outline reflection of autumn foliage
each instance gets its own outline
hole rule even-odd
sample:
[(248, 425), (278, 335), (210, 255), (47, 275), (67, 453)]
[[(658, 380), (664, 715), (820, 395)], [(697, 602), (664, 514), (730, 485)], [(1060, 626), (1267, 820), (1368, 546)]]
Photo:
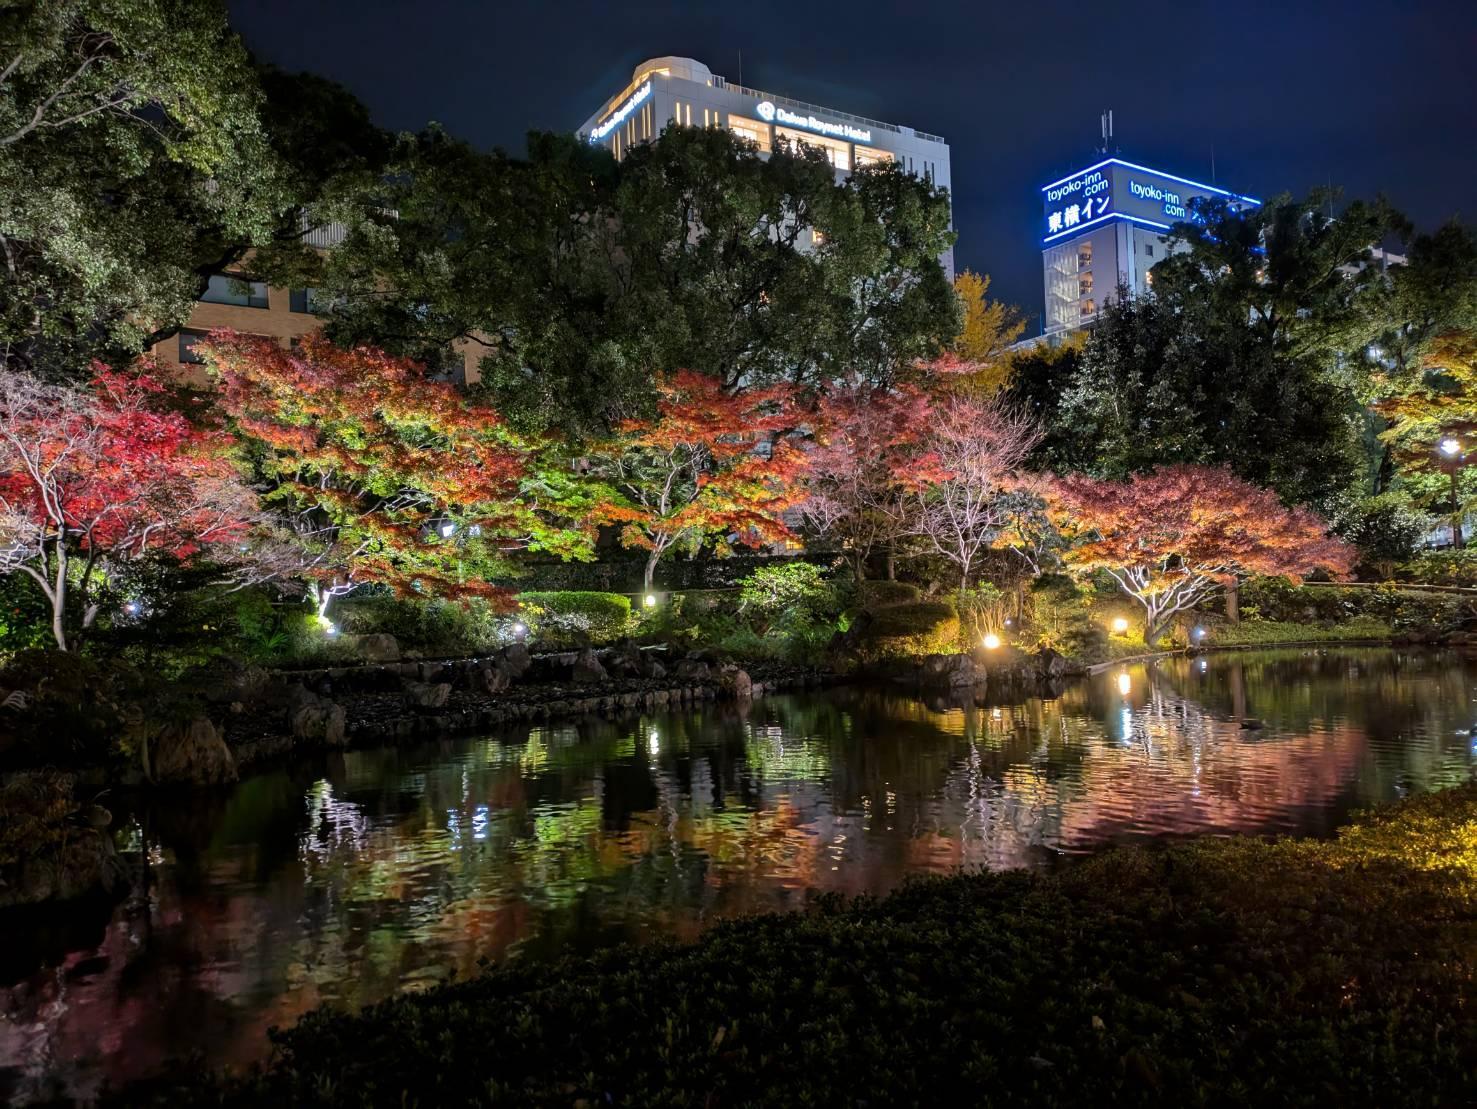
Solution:
[[(257, 506), (211, 435), (191, 427), (186, 418), (166, 405), (163, 388), (146, 374), (122, 374), (99, 365), (90, 389), (48, 385), (26, 374), (0, 373), (0, 573), (19, 572), (30, 578), (44, 594), (53, 613), (52, 632), (59, 648), (66, 651), (95, 621), (104, 592), (124, 563), (153, 555), (179, 560), (239, 539)], [(74, 627), (68, 627), (68, 612), (81, 613)]]

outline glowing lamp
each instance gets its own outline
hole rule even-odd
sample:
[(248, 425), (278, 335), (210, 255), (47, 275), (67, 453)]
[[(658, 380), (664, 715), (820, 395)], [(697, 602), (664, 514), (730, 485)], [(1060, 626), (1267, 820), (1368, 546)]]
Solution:
[(657, 598), (655, 594), (647, 593), (644, 598), (644, 605), (648, 608), (654, 608), (657, 604)]
[(456, 529), (453, 523), (448, 522), (442, 524), (439, 529), (440, 533), (443, 538), (450, 538), (454, 533)]
[(1129, 625), (1129, 621), (1123, 617), (1117, 617), (1112, 620), (1111, 629), (1114, 634), (1123, 635), (1128, 631)]
[(1459, 440), (1453, 437), (1446, 437), (1440, 441), (1439, 446), (1440, 451), (1449, 458), (1454, 457), (1461, 451), (1461, 445)]
[(994, 633), (988, 633), (983, 636), (982, 642), (985, 649), (993, 650), (999, 648), (1001, 644), (999, 636)]

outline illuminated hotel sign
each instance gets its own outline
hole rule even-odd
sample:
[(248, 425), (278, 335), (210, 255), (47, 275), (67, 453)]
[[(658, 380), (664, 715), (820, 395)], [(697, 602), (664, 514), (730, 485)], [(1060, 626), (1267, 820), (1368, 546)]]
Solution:
[(651, 96), (652, 86), (649, 81), (638, 89), (622, 104), (591, 131), (589, 136), (591, 143), (600, 141), (626, 121), (635, 109)]
[(870, 129), (859, 128), (849, 124), (822, 120), (810, 115), (798, 115), (765, 99), (755, 106), (755, 111), (764, 121), (803, 128), (825, 135), (870, 144), (871, 140)]
[(1113, 158), (1043, 187), (1044, 244), (1117, 218), (1160, 230), (1169, 230), (1174, 223), (1196, 219), (1191, 200), (1221, 197), (1237, 208), (1260, 205), (1259, 200)]

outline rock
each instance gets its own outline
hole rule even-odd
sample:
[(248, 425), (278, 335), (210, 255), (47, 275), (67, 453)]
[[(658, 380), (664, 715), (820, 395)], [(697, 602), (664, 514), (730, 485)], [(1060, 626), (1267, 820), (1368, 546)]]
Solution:
[(532, 657), (526, 646), (520, 643), (515, 643), (503, 649), (497, 656), (497, 660), (509, 673), (512, 679), (516, 681), (524, 676), (532, 665)]
[(593, 650), (586, 648), (577, 654), (572, 664), (571, 672), (572, 680), (576, 682), (586, 682), (605, 681), (610, 677)]
[(506, 691), (512, 683), (511, 672), (501, 664), (485, 666), (473, 672), (471, 680), (471, 688), (476, 694), (496, 694)]
[(1257, 718), (1251, 717), (1245, 717), (1240, 722), (1240, 727), (1244, 730), (1260, 730), (1265, 726), (1263, 721)]
[(650, 679), (661, 679), (666, 677), (667, 673), (666, 667), (659, 661), (655, 659), (650, 659), (647, 663), (643, 671), (643, 676)]
[(215, 725), (206, 717), (196, 717), (187, 722), (167, 724), (153, 742), (150, 760), (151, 777), (155, 782), (210, 785), (234, 782), (238, 777), (235, 759)]
[(726, 694), (737, 699), (747, 699), (752, 696), (753, 684), (749, 675), (743, 670), (735, 668), (723, 673), (720, 684)]
[(604, 660), (604, 665), (611, 676), (618, 678), (633, 678), (642, 676), (644, 662), (643, 653), (633, 641), (627, 639), (622, 641), (609, 651)]
[(343, 747), (346, 743), (346, 711), (343, 706), (324, 698), (313, 696), (311, 700), (302, 699), (289, 713), (289, 720), (292, 733), (296, 739), (329, 747)]
[(451, 684), (444, 682), (433, 683), (425, 682), (406, 682), (405, 691), (408, 704), (412, 707), (424, 710), (434, 710), (444, 707), (448, 702), (451, 692)]
[(1037, 677), (1043, 680), (1050, 680), (1062, 677), (1066, 672), (1069, 665), (1065, 657), (1050, 647), (1038, 651), (1031, 657), (1031, 662)]
[(402, 658), (398, 642), (394, 635), (386, 633), (374, 633), (358, 636), (355, 645), (360, 656), (367, 661), (384, 663), (397, 662)]
[(710, 675), (710, 667), (708, 663), (700, 659), (689, 657), (677, 661), (668, 672), (673, 677), (680, 680), (695, 681), (706, 681)]
[(917, 677), (920, 684), (932, 688), (956, 688), (978, 684), (985, 682), (986, 674), (982, 667), (970, 656), (961, 654), (950, 655), (934, 654), (923, 657), (918, 666)]

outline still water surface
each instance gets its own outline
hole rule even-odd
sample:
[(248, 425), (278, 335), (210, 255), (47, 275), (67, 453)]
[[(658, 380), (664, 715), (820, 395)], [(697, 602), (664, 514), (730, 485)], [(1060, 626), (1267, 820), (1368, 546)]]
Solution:
[(149, 887), (98, 919), (15, 927), (0, 916), (0, 1099), (81, 1093), (159, 1070), (170, 1058), (194, 1053), (210, 1064), (245, 1064), (265, 1054), (267, 1031), (322, 1003), (351, 1007), (476, 970), (481, 958), (540, 959), (558, 951), (662, 935), (693, 936), (717, 916), (802, 907), (814, 891), (885, 891), (913, 873), (1042, 865), (1130, 840), (1251, 832), (1329, 833), (1355, 808), (1466, 781), (1476, 768), (1477, 663), (1451, 654), (1350, 649), (1232, 654), (1127, 667), (1020, 704), (961, 708), (853, 689), (627, 720), (531, 728), (478, 740), (346, 753), (253, 776), (223, 795), (163, 802), (120, 815), (120, 844), (149, 858)]

